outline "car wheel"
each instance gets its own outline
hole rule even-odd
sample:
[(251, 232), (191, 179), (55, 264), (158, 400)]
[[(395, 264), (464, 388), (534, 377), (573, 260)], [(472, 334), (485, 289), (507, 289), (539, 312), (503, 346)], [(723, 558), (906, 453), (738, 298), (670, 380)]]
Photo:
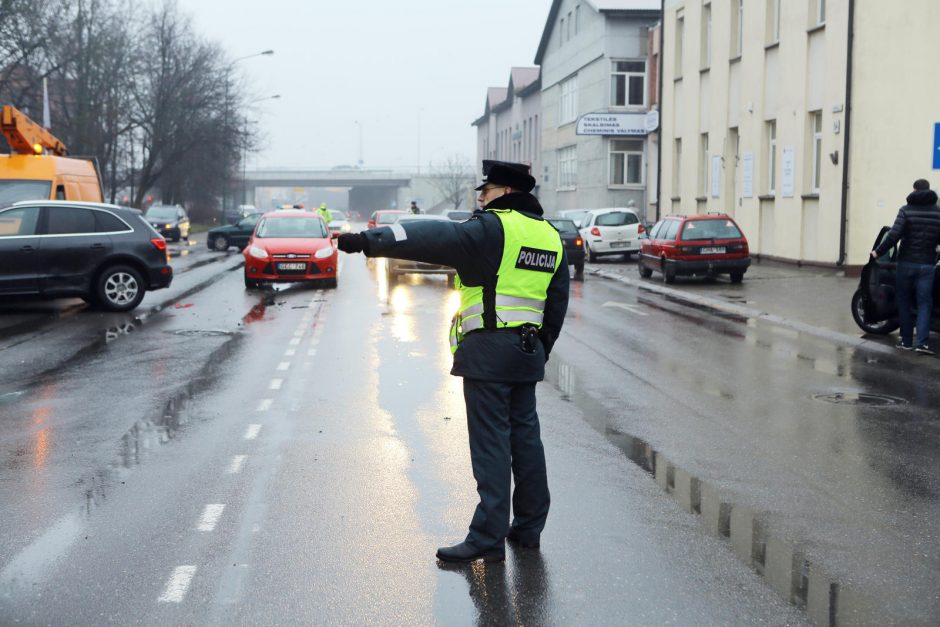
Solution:
[(211, 248), (216, 251), (221, 252), (225, 252), (229, 247), (229, 243), (228, 238), (224, 235), (218, 235), (211, 241)]
[(127, 265), (116, 265), (105, 269), (99, 276), (96, 285), (95, 299), (106, 310), (119, 312), (132, 310), (138, 306), (145, 294), (145, 289), (141, 276), (138, 271)]
[(867, 333), (879, 335), (886, 335), (892, 332), (898, 328), (898, 324), (895, 319), (890, 319), (878, 322), (866, 322), (865, 305), (862, 296), (862, 292), (859, 288), (852, 296), (851, 304), (853, 319), (860, 328)]
[(730, 281), (734, 284), (738, 284), (742, 282), (744, 277), (744, 272), (736, 271), (730, 272)]
[(597, 256), (591, 249), (586, 240), (584, 244), (586, 258), (587, 256), (587, 261), (593, 263), (597, 261)]
[(574, 267), (575, 271), (575, 279), (583, 281), (584, 277), (584, 263), (583, 262), (579, 263), (576, 263)]
[(667, 265), (664, 260), (663, 271), (662, 269), (664, 283), (669, 284), (675, 283), (676, 277), (676, 271), (674, 267)]
[(323, 286), (327, 288), (334, 289), (338, 287), (338, 282), (337, 278), (323, 279)]
[(257, 289), (259, 286), (259, 281), (254, 279), (249, 278), (248, 274), (246, 269), (243, 273), (244, 277), (245, 290)]
[(640, 258), (637, 265), (639, 275), (643, 278), (650, 278), (652, 275), (652, 270), (646, 266)]

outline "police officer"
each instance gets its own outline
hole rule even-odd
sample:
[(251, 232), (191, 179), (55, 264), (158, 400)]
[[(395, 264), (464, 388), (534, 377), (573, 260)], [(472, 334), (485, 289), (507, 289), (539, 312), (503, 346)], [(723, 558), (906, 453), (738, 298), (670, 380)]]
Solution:
[(317, 212), (328, 226), (332, 220), (332, 213), (327, 207), (326, 203), (321, 203), (317, 211)]
[[(472, 467), (480, 499), (464, 542), (437, 550), (437, 558), (449, 562), (502, 561), (505, 555), (505, 540), (524, 548), (538, 548), (550, 504), (544, 454), (536, 408), (535, 384), (544, 378), (544, 365), (562, 326), (568, 303), (569, 275), (563, 245), (556, 230), (545, 220), (538, 200), (529, 193), (536, 185), (527, 165), (487, 160), (483, 162), (484, 181), (478, 188), (480, 209), (466, 222), (416, 221), (339, 236), (338, 247), (348, 253), (363, 252), (370, 257), (390, 257), (455, 267), (461, 302), (449, 336), (454, 359), (451, 374), (463, 377)], [(510, 525), (510, 503), (514, 514)], [(511, 494), (510, 479), (516, 483)]]

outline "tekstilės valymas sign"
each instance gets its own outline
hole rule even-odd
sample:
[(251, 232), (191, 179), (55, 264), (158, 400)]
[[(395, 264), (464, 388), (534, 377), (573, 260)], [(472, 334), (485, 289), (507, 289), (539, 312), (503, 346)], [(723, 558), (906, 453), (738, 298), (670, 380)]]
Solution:
[(648, 134), (647, 113), (590, 113), (582, 116), (577, 120), (576, 135), (628, 136), (644, 137)]

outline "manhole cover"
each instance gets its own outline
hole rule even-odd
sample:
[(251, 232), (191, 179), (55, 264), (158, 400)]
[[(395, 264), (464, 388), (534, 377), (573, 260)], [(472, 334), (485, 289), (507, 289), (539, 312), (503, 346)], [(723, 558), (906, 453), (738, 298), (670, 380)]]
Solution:
[(812, 395), (812, 399), (835, 404), (863, 405), (876, 406), (883, 406), (903, 404), (908, 402), (904, 399), (884, 395), (860, 393), (842, 392)]
[(190, 337), (202, 337), (225, 336), (233, 335), (232, 333), (224, 330), (195, 330), (191, 329), (189, 330), (182, 330), (170, 331), (167, 333)]

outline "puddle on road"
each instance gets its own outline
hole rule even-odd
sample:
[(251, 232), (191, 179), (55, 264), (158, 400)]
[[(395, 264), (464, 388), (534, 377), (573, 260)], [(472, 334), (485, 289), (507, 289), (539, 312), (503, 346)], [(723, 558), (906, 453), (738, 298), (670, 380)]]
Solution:
[[(841, 585), (826, 573), (823, 567), (805, 558), (806, 550), (798, 544), (769, 535), (764, 515), (742, 505), (723, 500), (716, 488), (671, 462), (648, 442), (616, 428), (617, 418), (602, 402), (581, 388), (577, 370), (556, 356), (546, 366), (546, 380), (560, 391), (562, 399), (576, 405), (589, 425), (635, 464), (651, 476), (662, 489), (673, 497), (686, 512), (700, 516), (705, 528), (710, 534), (728, 539), (736, 556), (753, 568), (790, 602), (814, 615), (832, 616), (831, 624), (837, 624), (836, 618)], [(781, 581), (787, 581), (785, 592), (776, 586)]]
[(820, 394), (815, 394), (809, 397), (815, 400), (836, 404), (861, 405), (868, 406), (886, 406), (908, 404), (908, 401), (904, 399), (887, 395), (837, 391), (835, 392)]

